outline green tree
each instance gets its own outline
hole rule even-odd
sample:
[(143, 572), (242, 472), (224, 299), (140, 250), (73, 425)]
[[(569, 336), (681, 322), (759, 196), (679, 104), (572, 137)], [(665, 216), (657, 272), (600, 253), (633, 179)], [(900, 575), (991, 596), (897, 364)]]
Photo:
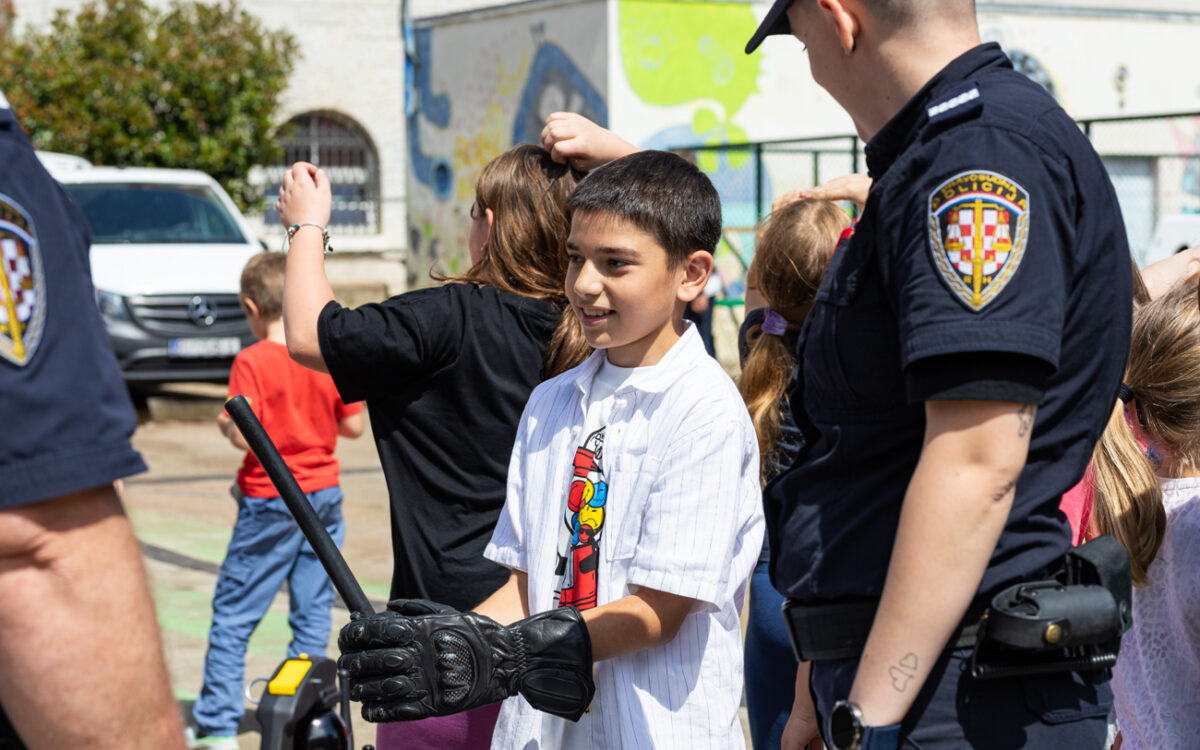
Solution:
[(37, 149), (82, 155), (97, 164), (200, 169), (215, 177), (243, 208), (255, 204), (259, 197), (246, 180), (252, 166), (277, 162), (281, 154), (275, 114), (299, 47), (288, 32), (270, 30), (231, 0), (214, 4), (176, 0), (166, 9), (151, 8), (144, 0), (92, 0), (72, 16), (60, 9), (47, 29), (29, 29), (0, 48), (0, 84)]

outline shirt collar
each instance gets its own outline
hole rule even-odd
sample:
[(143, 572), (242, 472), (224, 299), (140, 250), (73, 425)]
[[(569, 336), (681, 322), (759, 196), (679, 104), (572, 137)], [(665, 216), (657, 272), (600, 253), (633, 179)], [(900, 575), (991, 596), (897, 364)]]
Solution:
[[(707, 351), (692, 321), (685, 321), (685, 331), (656, 365), (636, 368), (616, 392), (621, 392), (631, 389), (649, 393), (661, 393), (682, 377), (686, 376), (690, 369), (689, 363), (701, 356), (708, 357)], [(606, 355), (605, 350), (596, 350), (582, 365), (573, 379), (574, 386), (586, 397), (596, 374), (604, 362)]]
[(865, 152), (869, 175), (876, 179), (883, 175), (894, 162), (918, 136), (928, 120), (926, 109), (928, 103), (946, 89), (973, 76), (985, 68), (1006, 66), (1011, 68), (1011, 63), (999, 44), (992, 42), (974, 47), (956, 58), (940, 71), (890, 119), (865, 147)]

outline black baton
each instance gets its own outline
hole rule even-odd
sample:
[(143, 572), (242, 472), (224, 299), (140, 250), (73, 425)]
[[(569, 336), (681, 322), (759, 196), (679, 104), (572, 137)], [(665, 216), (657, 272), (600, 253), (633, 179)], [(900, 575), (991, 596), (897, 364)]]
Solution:
[(239, 394), (225, 402), (225, 408), (289, 509), (342, 599), (352, 612), (360, 616), (372, 615), (374, 611), (368, 599), (350, 570), (334, 541), (325, 528), (270, 438), (243, 395)]

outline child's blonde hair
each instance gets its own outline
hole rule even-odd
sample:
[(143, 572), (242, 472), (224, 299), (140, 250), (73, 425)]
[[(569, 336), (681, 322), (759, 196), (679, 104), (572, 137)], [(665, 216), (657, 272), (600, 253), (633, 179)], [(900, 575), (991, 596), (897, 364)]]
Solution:
[(848, 216), (832, 201), (809, 200), (790, 203), (776, 210), (764, 219), (747, 279), (747, 286), (758, 291), (770, 309), (782, 316), (788, 325), (784, 335), (763, 334), (760, 325), (752, 326), (746, 336), (750, 351), (743, 366), (738, 386), (750, 412), (759, 443), (761, 476), (765, 479), (778, 458), (777, 444), (782, 416), (781, 403), (795, 363), (794, 354), (797, 333), (812, 306), (818, 288), (842, 233), (851, 224)]
[(264, 251), (251, 257), (244, 267), (240, 278), (240, 295), (253, 301), (265, 319), (274, 320), (282, 316), (283, 291), (286, 265), (286, 255), (280, 252)]
[[(1200, 313), (1194, 288), (1183, 283), (1135, 312), (1125, 383), (1133, 391), (1130, 406), (1152, 449), (1162, 453), (1168, 471), (1175, 475), (1200, 468)], [(1161, 496), (1161, 484), (1151, 463), (1137, 443), (1121, 403), (1117, 403), (1095, 452), (1095, 520), (1097, 531), (1114, 536), (1130, 553), (1134, 584), (1143, 584), (1165, 533), (1166, 519)]]

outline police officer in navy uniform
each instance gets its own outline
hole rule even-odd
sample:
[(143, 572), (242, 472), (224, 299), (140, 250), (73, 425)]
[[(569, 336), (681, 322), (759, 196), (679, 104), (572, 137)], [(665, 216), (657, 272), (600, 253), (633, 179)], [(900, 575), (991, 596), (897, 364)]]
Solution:
[(84, 218), (40, 163), (0, 93), (0, 454), (0, 675), (0, 701), (12, 724), (0, 719), (0, 748), (182, 750), (184, 732), (168, 681), (159, 633), (137, 543), (113, 482), (146, 469), (129, 440), (137, 422), (97, 309), (88, 260), (90, 237)]
[(980, 43), (973, 0), (777, 0), (746, 48), (749, 54), (770, 34), (792, 34), (805, 45), (813, 77), (846, 109), (864, 141), (872, 184), (857, 231), (837, 249), (799, 345), (801, 369), (789, 398), (808, 445), (797, 461), (765, 490), (776, 586), (788, 598), (787, 615), (794, 642), (804, 658), (784, 747), (799, 750), (819, 731), (834, 748), (1101, 748), (1111, 701), (1105, 670), (978, 680), (970, 675), (972, 626), (994, 591), (1052, 573), (1070, 544), (1068, 522), (1057, 509), (1060, 495), (1079, 480), (1115, 401), (1127, 353), (1131, 311), (1131, 265), (1120, 210), (1103, 164), (1075, 124), (1045, 91), (1015, 71), (999, 45)]

